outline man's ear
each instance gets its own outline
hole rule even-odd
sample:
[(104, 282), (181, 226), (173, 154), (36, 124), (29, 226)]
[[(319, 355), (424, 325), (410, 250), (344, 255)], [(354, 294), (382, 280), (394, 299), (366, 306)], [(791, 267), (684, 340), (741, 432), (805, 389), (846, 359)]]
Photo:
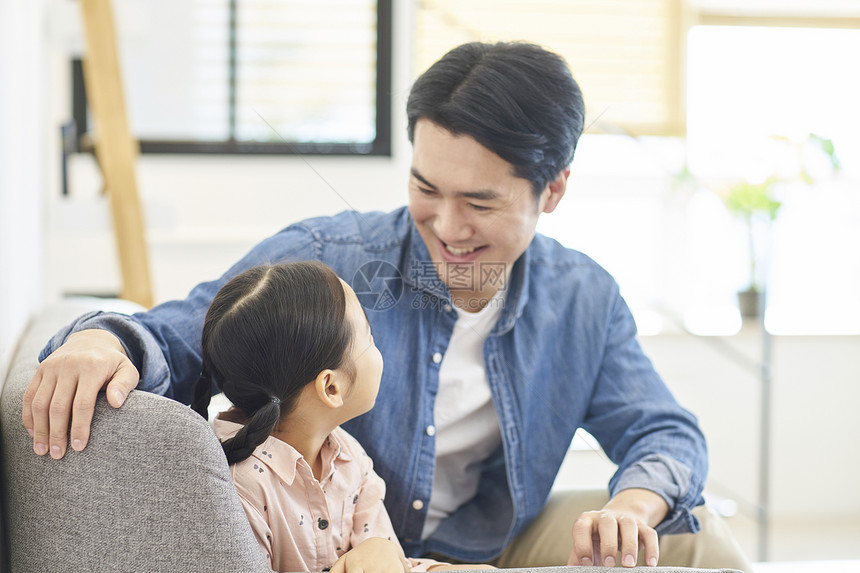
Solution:
[(546, 188), (549, 192), (542, 207), (541, 212), (550, 213), (555, 210), (565, 193), (567, 181), (570, 174), (570, 167), (567, 167), (559, 173), (555, 179), (548, 183)]
[(314, 388), (317, 396), (324, 405), (333, 408), (340, 408), (343, 404), (343, 388), (340, 378), (335, 371), (328, 369), (320, 372), (313, 382)]

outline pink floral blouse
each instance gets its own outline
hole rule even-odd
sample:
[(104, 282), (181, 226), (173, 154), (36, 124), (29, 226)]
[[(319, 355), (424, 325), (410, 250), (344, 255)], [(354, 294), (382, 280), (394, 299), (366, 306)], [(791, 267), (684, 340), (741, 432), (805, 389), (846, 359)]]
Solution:
[[(358, 442), (344, 430), (336, 428), (328, 437), (321, 450), (324, 479), (317, 481), (303, 456), (290, 445), (272, 436), (257, 448), (249, 458), (231, 467), (232, 477), (251, 526), (272, 569), (276, 571), (321, 571), (332, 566), (339, 557), (369, 537), (381, 537), (398, 542), (384, 504), (385, 483), (373, 470), (372, 461)], [(242, 426), (219, 418), (214, 421), (215, 434), (223, 441), (236, 433)], [(409, 559), (413, 571), (427, 571), (428, 567), (439, 562), (427, 559)]]

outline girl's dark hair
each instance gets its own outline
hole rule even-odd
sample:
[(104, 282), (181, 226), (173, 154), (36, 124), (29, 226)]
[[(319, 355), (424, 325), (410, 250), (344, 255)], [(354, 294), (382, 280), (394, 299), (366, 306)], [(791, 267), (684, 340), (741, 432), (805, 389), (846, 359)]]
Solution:
[(207, 313), (202, 334), (202, 372), (194, 387), (192, 408), (206, 418), (214, 383), (245, 416), (245, 425), (234, 437), (222, 443), (229, 464), (234, 464), (247, 458), (273, 432), (279, 421), (293, 409), (300, 391), (323, 370), (343, 368), (351, 375), (350, 350), (354, 333), (346, 319), (346, 301), (343, 286), (335, 272), (321, 262), (307, 261), (254, 267), (233, 278), (223, 286), (214, 298)]
[(435, 63), (415, 81), (407, 101), (408, 137), (413, 142), (415, 125), (418, 119), (425, 118), (454, 134), (469, 136), (514, 166), (514, 175), (531, 181), (536, 196), (572, 162), (576, 146), (584, 125), (584, 104), (581, 91), (562, 57), (533, 44), (516, 42), (491, 44), (475, 42), (456, 47)]

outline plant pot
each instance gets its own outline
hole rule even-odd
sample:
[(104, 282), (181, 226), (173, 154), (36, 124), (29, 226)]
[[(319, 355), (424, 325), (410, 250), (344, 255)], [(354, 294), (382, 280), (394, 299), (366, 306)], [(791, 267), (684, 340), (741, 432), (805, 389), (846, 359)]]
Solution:
[(737, 293), (738, 306), (741, 316), (746, 319), (760, 318), (764, 310), (764, 298), (763, 293), (755, 289), (748, 289)]

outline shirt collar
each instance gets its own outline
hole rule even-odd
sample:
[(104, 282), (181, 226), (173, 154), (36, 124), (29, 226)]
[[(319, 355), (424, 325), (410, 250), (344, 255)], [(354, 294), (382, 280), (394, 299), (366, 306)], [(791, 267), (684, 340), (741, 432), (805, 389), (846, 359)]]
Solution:
[[(270, 468), (286, 485), (291, 486), (295, 478), (298, 464), (306, 463), (300, 452), (286, 442), (269, 435), (264, 442), (256, 448), (250, 457)], [(336, 462), (341, 461), (345, 462), (353, 460), (351, 456), (346, 450), (336, 433), (332, 433), (326, 439), (321, 449), (323, 462), (326, 473), (322, 481), (328, 479), (332, 474)], [(216, 417), (213, 423), (214, 430), (220, 440), (225, 440), (233, 436), (241, 429), (242, 425)]]

